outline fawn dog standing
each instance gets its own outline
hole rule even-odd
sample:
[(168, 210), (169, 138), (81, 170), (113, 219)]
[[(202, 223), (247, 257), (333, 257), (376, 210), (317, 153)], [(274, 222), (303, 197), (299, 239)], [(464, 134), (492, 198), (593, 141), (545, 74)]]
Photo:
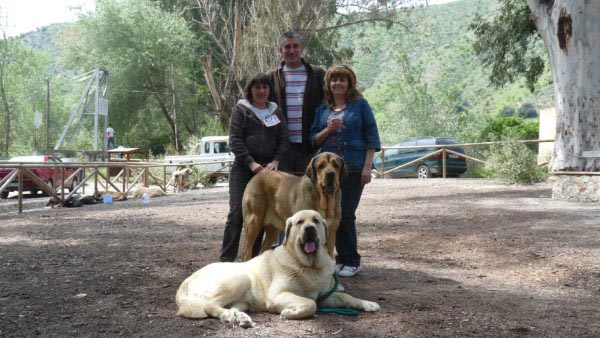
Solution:
[(346, 170), (343, 158), (333, 153), (325, 152), (317, 155), (311, 160), (306, 169), (304, 176), (298, 177), (284, 172), (263, 170), (250, 180), (245, 190), (242, 203), (245, 233), (244, 239), (243, 260), (247, 262), (252, 256), (252, 248), (261, 229), (265, 228), (265, 239), (262, 244), (261, 253), (268, 249), (276, 238), (279, 232), (284, 230), (286, 219), (301, 210), (311, 209), (319, 212), (327, 224), (327, 252), (333, 258), (336, 234), (341, 218), (341, 196), (340, 185), (341, 181), (346, 175)]

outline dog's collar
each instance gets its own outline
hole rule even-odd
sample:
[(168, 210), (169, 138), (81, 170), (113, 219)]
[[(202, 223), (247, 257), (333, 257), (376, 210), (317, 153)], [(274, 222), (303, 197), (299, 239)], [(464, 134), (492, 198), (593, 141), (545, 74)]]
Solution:
[(317, 298), (316, 303), (318, 304), (333, 294), (337, 288), (339, 284), (339, 278), (337, 272), (334, 271), (333, 275), (335, 283), (334, 284), (333, 288), (323, 295)]
[(318, 306), (321, 302), (332, 295), (337, 289), (339, 285), (339, 278), (337, 272), (334, 271), (333, 276), (335, 282), (333, 288), (323, 295), (317, 298), (316, 302), (318, 307), (318, 311), (326, 313), (335, 313), (348, 316), (357, 316), (358, 311), (353, 309), (335, 308), (325, 307)]

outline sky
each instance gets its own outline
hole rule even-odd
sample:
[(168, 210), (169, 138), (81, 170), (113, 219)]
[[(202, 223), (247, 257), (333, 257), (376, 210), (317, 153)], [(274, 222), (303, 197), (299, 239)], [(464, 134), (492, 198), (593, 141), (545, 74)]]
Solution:
[[(93, 11), (95, 7), (95, 0), (0, 0), (0, 27), (5, 29), (7, 37), (14, 36), (36, 30), (37, 28), (49, 25), (53, 23), (72, 22), (76, 20), (78, 11), (72, 8), (79, 7), (86, 11)], [(429, 4), (438, 4), (456, 1), (457, 0), (429, 0)]]
[(76, 7), (80, 7), (85, 11), (92, 11), (95, 7), (95, 0), (0, 0), (0, 27), (6, 31), (6, 35), (9, 37), (36, 30), (37, 28), (49, 25), (53, 23), (68, 22), (72, 22), (76, 20), (78, 11), (71, 8)]

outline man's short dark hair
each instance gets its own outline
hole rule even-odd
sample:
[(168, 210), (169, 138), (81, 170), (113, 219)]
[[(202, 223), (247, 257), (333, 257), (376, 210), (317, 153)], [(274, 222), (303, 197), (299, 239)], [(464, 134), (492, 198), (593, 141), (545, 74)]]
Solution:
[(304, 46), (304, 42), (302, 37), (298, 32), (294, 31), (289, 31), (282, 34), (279, 40), (279, 49), (283, 48), (284, 40), (287, 39), (297, 38), (302, 46)]
[(244, 98), (250, 102), (251, 103), (253, 103), (253, 100), (251, 88), (256, 85), (259, 84), (264, 84), (268, 86), (269, 86), (269, 90), (271, 90), (271, 83), (268, 76), (263, 73), (259, 73), (255, 75), (246, 83), (246, 84), (244, 88)]

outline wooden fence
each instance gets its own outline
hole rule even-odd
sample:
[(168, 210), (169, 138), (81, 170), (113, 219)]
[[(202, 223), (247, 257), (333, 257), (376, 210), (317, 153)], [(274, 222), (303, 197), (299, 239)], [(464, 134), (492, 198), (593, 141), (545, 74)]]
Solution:
[[(16, 179), (18, 188), (18, 209), (21, 214), (23, 206), (24, 179), (28, 179), (35, 184), (37, 190), (41, 190), (46, 194), (55, 198), (58, 202), (63, 203), (74, 194), (80, 192), (84, 194), (89, 182), (92, 181), (93, 193), (111, 190), (127, 194), (134, 188), (138, 186), (148, 186), (151, 182), (167, 192), (169, 186), (174, 186), (172, 175), (178, 166), (173, 164), (142, 162), (79, 162), (57, 163), (22, 163), (0, 162), (0, 167), (13, 170), (0, 181), (0, 194)], [(61, 173), (53, 176), (60, 179), (51, 186), (42, 180), (31, 170), (35, 168), (50, 168), (55, 172)], [(222, 165), (218, 170), (202, 173), (202, 177), (211, 183), (215, 182), (217, 177), (228, 175), (226, 169), (231, 165), (231, 161), (218, 162)], [(207, 162), (181, 165), (183, 167), (190, 167), (211, 164), (216, 162)], [(78, 182), (67, 193), (65, 183), (74, 181)], [(65, 169), (78, 168), (70, 175), (65, 178)], [(151, 172), (152, 168), (158, 168), (159, 176)]]
[[(0, 192), (4, 191), (16, 178), (18, 186), (18, 204), (19, 212), (22, 212), (23, 200), (23, 180), (27, 178), (48, 195), (52, 196), (62, 203), (74, 194), (80, 192), (84, 194), (89, 181), (93, 182), (93, 192), (112, 190), (128, 194), (136, 186), (148, 186), (151, 182), (166, 191), (173, 182), (172, 174), (177, 166), (183, 167), (188, 166), (202, 166), (211, 164), (220, 163), (221, 167), (217, 170), (204, 172), (202, 176), (209, 183), (214, 183), (217, 177), (227, 176), (231, 161), (209, 162), (182, 164), (178, 165), (166, 163), (134, 162), (126, 161), (122, 162), (71, 162), (58, 164), (40, 163), (22, 163), (0, 162), (0, 167), (13, 169), (4, 179), (0, 180)], [(382, 147), (380, 168), (375, 168), (374, 173), (380, 177), (384, 177), (391, 172), (420, 163), (429, 158), (438, 154), (442, 153), (442, 177), (446, 178), (446, 159), (448, 154), (452, 154), (480, 164), (485, 164), (485, 160), (457, 152), (448, 148), (488, 147), (502, 142), (483, 142), (443, 145), (406, 146), (402, 147)], [(395, 149), (417, 149), (419, 148), (438, 148), (438, 150), (399, 166), (385, 170), (385, 151)], [(31, 170), (31, 168), (49, 167), (56, 171), (60, 171), (61, 180), (55, 188), (38, 178)], [(66, 194), (65, 188), (65, 182), (69, 182), (77, 176), (77, 185)], [(528, 144), (546, 142), (554, 142), (554, 140), (522, 140), (521, 143)], [(77, 170), (66, 178), (63, 171), (68, 168), (77, 168)], [(149, 170), (153, 168), (159, 168), (160, 174), (158, 176)]]
[[(441, 154), (442, 160), (442, 177), (447, 178), (446, 174), (447, 170), (446, 161), (448, 154), (452, 154), (470, 161), (482, 164), (486, 163), (484, 159), (480, 159), (448, 149), (459, 147), (465, 148), (474, 147), (488, 147), (496, 144), (500, 144), (502, 142), (482, 142), (480, 143), (466, 143), (458, 144), (436, 145), (409, 146), (389, 147), (383, 147), (379, 155), (381, 160), (381, 163), (379, 167), (374, 169), (374, 174), (378, 177), (386, 178), (387, 175), (395, 171), (421, 163), (431, 157)], [(385, 150), (404, 149), (422, 149), (424, 148), (438, 148), (438, 150), (406, 163), (387, 170), (385, 170)], [(548, 139), (544, 140), (524, 140), (518, 141), (524, 144), (530, 144), (546, 142), (554, 142), (554, 139)]]

